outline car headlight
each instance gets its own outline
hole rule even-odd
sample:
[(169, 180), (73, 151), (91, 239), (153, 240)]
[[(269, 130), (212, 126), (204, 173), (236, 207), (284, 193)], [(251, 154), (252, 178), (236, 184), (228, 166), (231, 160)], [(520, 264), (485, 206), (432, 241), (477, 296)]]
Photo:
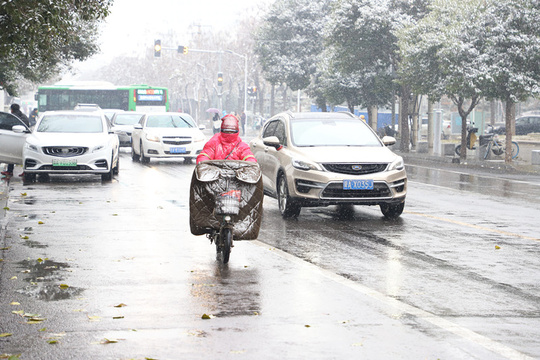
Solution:
[(160, 140), (159, 136), (152, 134), (146, 134), (146, 139), (149, 141), (156, 142), (160, 142)]
[(36, 152), (38, 151), (38, 147), (36, 145), (28, 143), (25, 143), (25, 148), (31, 151), (35, 151)]
[(319, 165), (315, 163), (293, 158), (292, 161), (292, 166), (298, 169), (306, 171), (313, 170), (322, 170)]
[(397, 170), (399, 171), (404, 169), (404, 162), (402, 157), (398, 156), (390, 165), (388, 168), (388, 171)]
[(92, 149), (92, 153), (97, 152), (102, 150), (107, 146), (105, 145), (101, 145), (97, 146)]

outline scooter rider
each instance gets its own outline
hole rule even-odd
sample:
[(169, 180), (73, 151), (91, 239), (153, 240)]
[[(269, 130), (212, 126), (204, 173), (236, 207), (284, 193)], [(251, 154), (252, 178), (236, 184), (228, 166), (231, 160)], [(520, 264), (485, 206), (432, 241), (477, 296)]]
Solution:
[(257, 162), (247, 143), (244, 142), (239, 136), (239, 121), (237, 117), (231, 114), (222, 117), (221, 131), (213, 136), (205, 145), (202, 151), (197, 157), (197, 164), (203, 161), (210, 160), (241, 160), (253, 162)]

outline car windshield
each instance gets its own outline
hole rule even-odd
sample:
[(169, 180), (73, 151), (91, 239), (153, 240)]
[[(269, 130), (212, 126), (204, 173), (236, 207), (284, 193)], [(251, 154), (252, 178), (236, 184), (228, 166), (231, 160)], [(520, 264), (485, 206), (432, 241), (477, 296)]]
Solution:
[(360, 120), (350, 119), (351, 120), (339, 119), (340, 120), (333, 119), (309, 120), (299, 119), (291, 121), (291, 131), (292, 141), (294, 145), (299, 147), (322, 146), (382, 146), (376, 135)]
[(127, 113), (129, 114), (117, 114), (114, 120), (114, 124), (117, 125), (133, 125), (137, 123), (141, 118), (142, 114), (131, 114)]
[(146, 127), (159, 128), (192, 128), (196, 127), (194, 120), (190, 117), (186, 115), (149, 115), (146, 123)]
[(98, 133), (103, 132), (103, 123), (101, 117), (97, 116), (73, 114), (58, 114), (56, 115), (45, 115), (39, 124), (37, 132), (69, 133)]

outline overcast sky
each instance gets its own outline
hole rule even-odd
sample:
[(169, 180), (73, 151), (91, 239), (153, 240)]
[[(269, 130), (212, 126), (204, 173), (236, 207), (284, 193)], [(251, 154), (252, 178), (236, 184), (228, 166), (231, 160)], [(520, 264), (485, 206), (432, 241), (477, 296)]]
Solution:
[(211, 26), (215, 29), (222, 29), (228, 21), (238, 19), (246, 9), (250, 8), (259, 3), (268, 4), (272, 0), (155, 0), (151, 1), (145, 0), (114, 0), (110, 15), (102, 32), (101, 43), (102, 57), (111, 58), (117, 55), (126, 54), (132, 55), (144, 53), (141, 47), (153, 48), (153, 40), (173, 29), (178, 35), (179, 40), (183, 37), (189, 39), (189, 27), (193, 24), (199, 24), (205, 27)]

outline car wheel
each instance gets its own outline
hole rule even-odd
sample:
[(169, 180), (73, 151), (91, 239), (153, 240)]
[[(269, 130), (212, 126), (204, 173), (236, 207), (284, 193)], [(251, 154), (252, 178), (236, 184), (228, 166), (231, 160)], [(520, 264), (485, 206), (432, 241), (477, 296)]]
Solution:
[(141, 156), (137, 154), (134, 149), (134, 146), (132, 146), (131, 149), (131, 156), (133, 161), (139, 161), (140, 157)]
[(300, 213), (301, 207), (290, 198), (286, 179), (285, 175), (281, 174), (278, 181), (278, 187), (277, 191), (279, 208), (281, 215), (285, 218), (293, 217), (297, 217)]
[(114, 172), (113, 161), (113, 156), (111, 159), (110, 170), (106, 173), (101, 175), (102, 181), (112, 181)]
[(45, 173), (41, 173), (43, 174), (39, 174), (38, 178), (38, 182), (43, 183), (45, 183), (50, 182), (50, 178), (49, 174)]
[(23, 183), (31, 183), (36, 181), (36, 174), (29, 174), (25, 172), (24, 171), (23, 178)]
[(349, 203), (344, 203), (337, 205), (337, 213), (339, 218), (350, 219), (354, 218), (354, 205)]
[(150, 158), (146, 156), (145, 156), (142, 142), (141, 140), (140, 147), (140, 158), (142, 163), (147, 164), (150, 162)]
[(405, 203), (406, 202), (401, 202), (403, 203), (395, 204), (380, 204), (381, 211), (386, 218), (391, 219), (395, 219), (399, 217), (402, 213), (404, 209)]
[(184, 158), (184, 164), (192, 164), (193, 162), (193, 158)]
[(120, 161), (119, 153), (118, 155), (116, 165), (114, 168), (113, 174), (116, 175), (120, 174), (119, 173), (119, 169)]

